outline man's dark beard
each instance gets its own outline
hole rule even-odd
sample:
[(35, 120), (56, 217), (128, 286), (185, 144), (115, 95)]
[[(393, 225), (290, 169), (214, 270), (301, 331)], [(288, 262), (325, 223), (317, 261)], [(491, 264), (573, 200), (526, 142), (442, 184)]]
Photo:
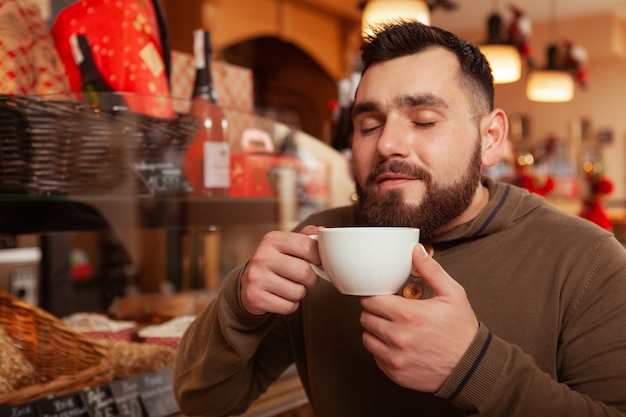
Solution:
[[(480, 142), (478, 141), (474, 154), (464, 175), (452, 185), (444, 186), (433, 184), (432, 177), (429, 172), (400, 160), (389, 160), (375, 167), (373, 171), (367, 178), (365, 188), (357, 184), (358, 205), (360, 213), (367, 223), (374, 226), (395, 226), (420, 228), (421, 241), (430, 241), (438, 230), (462, 214), (471, 204), (480, 180), (482, 168)], [(402, 201), (402, 195), (400, 191), (390, 191), (386, 193), (378, 200), (374, 192), (367, 190), (378, 175), (387, 172), (406, 174), (421, 179), (426, 184), (426, 192), (421, 203), (417, 205), (410, 204)]]

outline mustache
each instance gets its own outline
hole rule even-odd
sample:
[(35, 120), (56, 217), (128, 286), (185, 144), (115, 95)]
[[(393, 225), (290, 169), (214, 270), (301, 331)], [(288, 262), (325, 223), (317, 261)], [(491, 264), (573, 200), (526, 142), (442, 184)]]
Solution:
[(387, 160), (374, 167), (366, 179), (366, 184), (371, 184), (376, 182), (376, 178), (382, 174), (391, 173), (406, 175), (422, 180), (428, 185), (432, 182), (432, 176), (427, 170), (404, 161), (396, 160)]

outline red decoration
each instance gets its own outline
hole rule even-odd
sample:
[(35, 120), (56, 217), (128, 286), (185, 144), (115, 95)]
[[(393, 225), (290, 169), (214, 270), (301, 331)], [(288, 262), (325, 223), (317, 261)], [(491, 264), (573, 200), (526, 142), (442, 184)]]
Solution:
[(551, 192), (554, 188), (555, 184), (553, 179), (549, 176), (542, 178), (528, 174), (522, 173), (519, 179), (519, 185), (524, 188), (531, 192), (539, 195), (544, 196)]
[(510, 8), (514, 15), (514, 18), (508, 29), (508, 34), (509, 42), (517, 48), (521, 56), (527, 60), (530, 67), (534, 66), (532, 55), (534, 54), (530, 42), (530, 38), (532, 31), (532, 25), (530, 20), (523, 10), (516, 6), (511, 4)]
[(571, 72), (576, 81), (581, 87), (586, 88), (588, 84), (588, 75), (587, 68), (588, 54), (585, 48), (569, 40), (565, 40), (564, 45), (565, 49), (564, 66), (567, 70)]
[(61, 10), (50, 31), (63, 61), (72, 90), (78, 92), (82, 89), (80, 72), (74, 61), (69, 40), (73, 34), (81, 34), (86, 36), (91, 46), (95, 62), (99, 70), (114, 91), (136, 93), (137, 100), (131, 100), (131, 96), (124, 97), (132, 109), (159, 117), (171, 117), (173, 113), (170, 100), (146, 100), (149, 96), (169, 97), (170, 91), (163, 56), (163, 50), (156, 13), (150, 1), (145, 0), (110, 1), (106, 0), (81, 0)]
[(602, 205), (602, 201), (604, 197), (612, 192), (614, 188), (614, 186), (612, 182), (603, 176), (598, 174), (589, 174), (587, 178), (590, 190), (589, 197), (583, 200), (583, 206), (579, 215), (583, 218), (589, 220), (603, 228), (608, 230), (612, 230), (612, 222), (607, 215)]

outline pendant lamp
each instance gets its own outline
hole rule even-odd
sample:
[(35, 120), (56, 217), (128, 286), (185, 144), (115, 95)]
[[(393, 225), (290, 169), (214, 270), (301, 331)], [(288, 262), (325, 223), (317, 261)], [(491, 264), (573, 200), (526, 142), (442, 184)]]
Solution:
[[(527, 98), (532, 101), (541, 102), (567, 102), (572, 100), (574, 95), (574, 80), (570, 73), (564, 69), (559, 56), (559, 49), (555, 41), (547, 47), (547, 64), (545, 68), (541, 70), (535, 70), (530, 73), (527, 81), (526, 92)], [(553, 39), (556, 39), (556, 1), (552, 0), (553, 12), (553, 21), (552, 25), (553, 35)]]
[(516, 47), (504, 41), (501, 36), (501, 30), (502, 22), (499, 13), (492, 13), (487, 21), (488, 29), (488, 35), (486, 43), (479, 45), (479, 48), (489, 63), (491, 68), (494, 79), (494, 83), (499, 84), (515, 82), (521, 78), (521, 58), (519, 52)]
[(362, 33), (365, 35), (371, 35), (374, 28), (382, 23), (396, 19), (414, 19), (427, 25), (430, 25), (430, 11), (427, 3), (422, 0), (369, 0), (364, 3), (362, 18)]
[(574, 80), (570, 73), (558, 67), (558, 47), (554, 44), (549, 46), (547, 51), (548, 59), (548, 64), (546, 68), (542, 70), (535, 70), (530, 73), (527, 83), (526, 93), (529, 100), (540, 102), (567, 102), (572, 100), (574, 95)]

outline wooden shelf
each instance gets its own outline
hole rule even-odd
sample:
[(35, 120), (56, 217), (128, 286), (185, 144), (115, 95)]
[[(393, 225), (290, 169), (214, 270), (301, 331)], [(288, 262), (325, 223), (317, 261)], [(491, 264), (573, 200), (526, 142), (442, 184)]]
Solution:
[[(111, 223), (120, 228), (146, 229), (151, 228), (182, 228), (215, 225), (226, 225), (247, 223), (251, 224), (278, 221), (278, 199), (173, 197), (91, 196), (16, 196), (3, 195), (0, 198), (0, 233), (11, 234), (21, 234), (75, 231), (96, 231), (110, 229)], [(110, 218), (112, 214), (116, 215), (114, 219)]]

